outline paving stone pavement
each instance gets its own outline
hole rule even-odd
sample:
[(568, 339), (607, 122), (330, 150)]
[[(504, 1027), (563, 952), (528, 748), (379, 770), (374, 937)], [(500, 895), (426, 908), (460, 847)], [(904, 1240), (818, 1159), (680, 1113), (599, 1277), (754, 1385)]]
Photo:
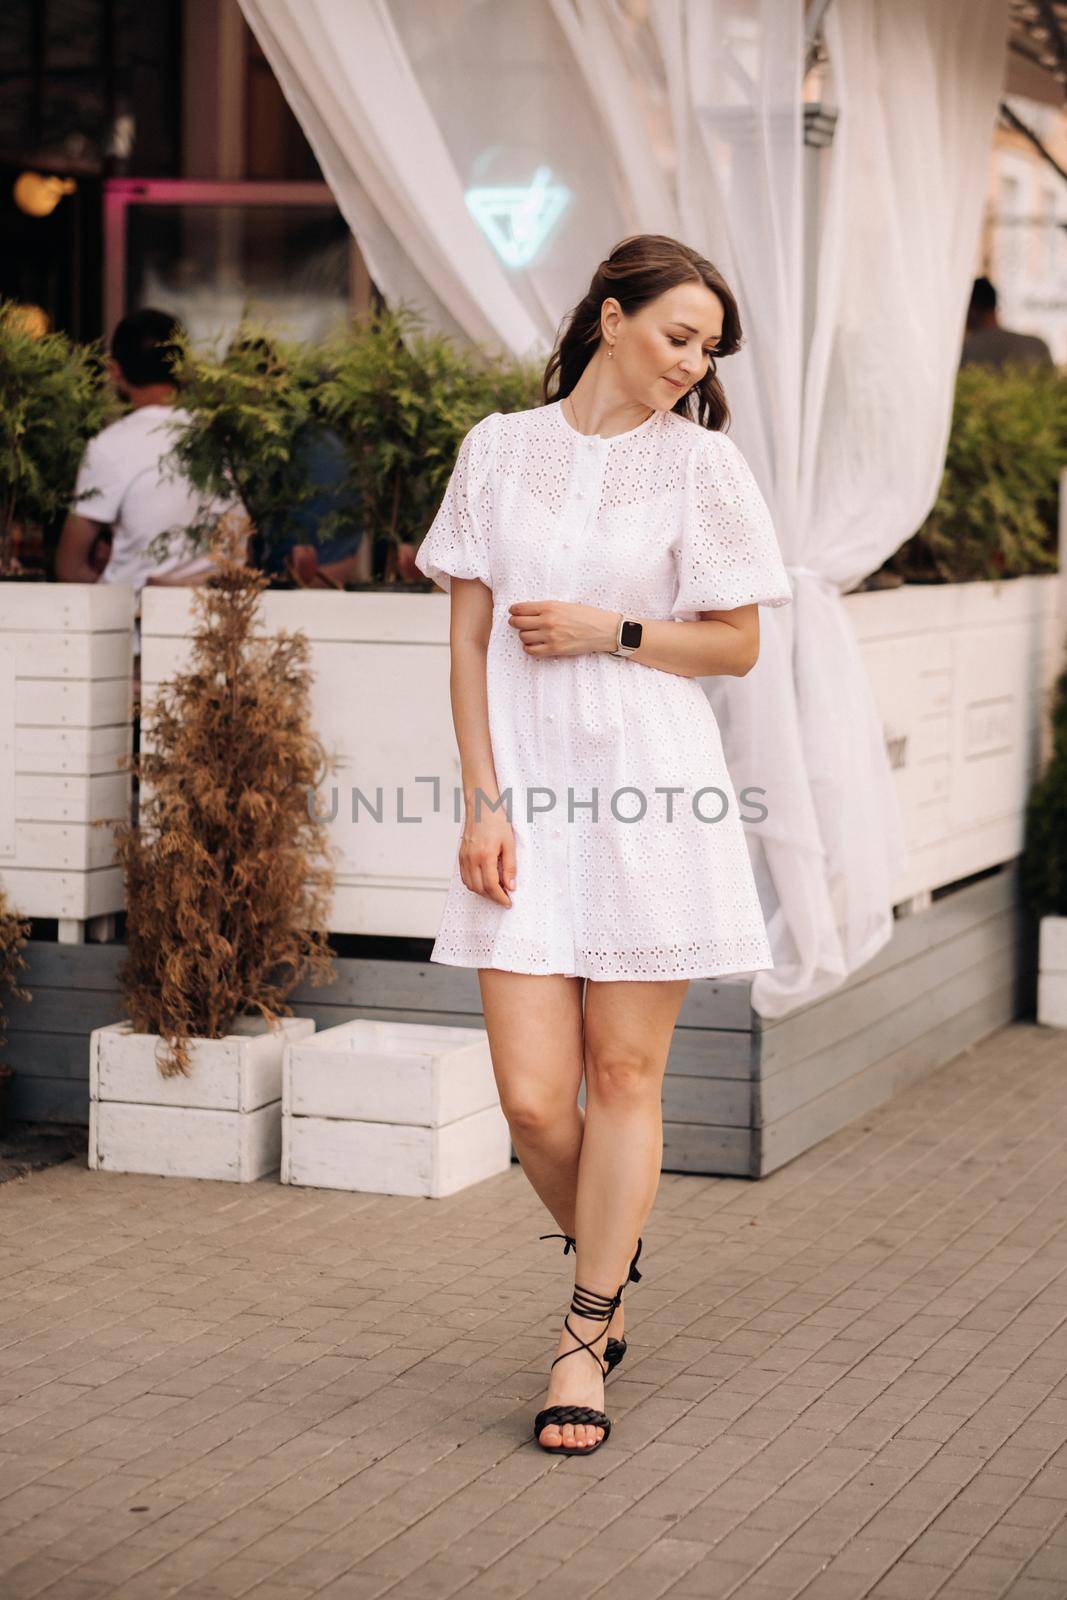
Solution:
[(642, 1282), (627, 1289), (629, 1355), (605, 1386), (614, 1432), (595, 1455), (573, 1459), (540, 1452), (532, 1437), (575, 1260), (536, 1236), (552, 1226), (518, 1167), (445, 1201), (417, 1200), (285, 1187), (272, 1178), (247, 1186), (91, 1172), (76, 1159), (0, 1189), (0, 1595), (5, 1600), (232, 1600), (441, 1600), (462, 1590), (474, 1600), (548, 1594), (639, 1600), (1063, 1600), (1067, 1595), (1067, 1035), (1024, 1022), (1003, 1030), (761, 1182), (665, 1175), (644, 1238)]

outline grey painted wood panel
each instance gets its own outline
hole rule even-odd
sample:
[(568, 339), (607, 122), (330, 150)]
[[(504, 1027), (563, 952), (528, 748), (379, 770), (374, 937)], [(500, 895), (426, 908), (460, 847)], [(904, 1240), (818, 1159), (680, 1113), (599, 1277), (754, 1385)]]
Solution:
[(869, 1067), (921, 1033), (939, 1025), (944, 1018), (965, 1007), (976, 995), (975, 985), (1001, 982), (1013, 965), (1019, 934), (1013, 918), (1007, 914), (983, 923), (941, 947), (933, 947), (925, 956), (884, 974), (858, 1027), (851, 1025), (855, 1019), (847, 998), (843, 998), (841, 1012), (826, 1016), (828, 1037), (811, 1054), (799, 1055), (789, 1066), (777, 1063), (778, 1071), (757, 1077), (754, 1100), (757, 1123), (772, 1122)]
[(12, 1120), (31, 1122), (58, 1122), (88, 1126), (88, 1084), (66, 1079), (41, 1076), (27, 1076), (20, 1073), (12, 1083), (9, 1104), (9, 1115)]
[(748, 1128), (752, 1126), (753, 1096), (751, 1083), (732, 1080), (668, 1074), (664, 1079), (662, 1101), (664, 1119), (686, 1124)]
[(937, 1069), (973, 1043), (1010, 1021), (1016, 1013), (1014, 976), (993, 989), (987, 989), (968, 1006), (874, 1064), (790, 1115), (753, 1132), (754, 1172), (763, 1177), (889, 1099), (902, 1088)]
[(22, 975), (34, 998), (29, 1002), (11, 1001), (7, 1007), (10, 1032), (37, 1032), (77, 1034), (86, 1039), (93, 1028), (121, 1020), (125, 1015), (124, 1003), (118, 993), (72, 986), (68, 989), (33, 987), (31, 973)]
[(84, 1082), (85, 1087), (87, 1117), (88, 1109), (89, 1049), (88, 1036), (77, 1033), (64, 1034), (23, 1032), (10, 1034), (4, 1050), (4, 1059), (21, 1075), (53, 1077)]
[(669, 1075), (725, 1078), (749, 1082), (757, 1068), (753, 1034), (734, 1030), (683, 1028), (677, 1025), (671, 1042), (667, 1071)]
[(868, 988), (887, 973), (913, 961), (1006, 910), (1021, 919), (1017, 866), (1014, 862), (1002, 871), (934, 902), (926, 912), (896, 920), (892, 942), (855, 973), (838, 990), (779, 1019), (760, 1019), (753, 1014), (755, 1031), (759, 1034), (759, 1073), (769, 1077), (780, 1059), (789, 1062), (820, 1047), (829, 1026), (842, 1031), (863, 1025)]
[(744, 1129), (712, 1127), (665, 1121), (662, 1166), (664, 1172), (704, 1175), (746, 1177), (751, 1176), (752, 1149), (750, 1132)]

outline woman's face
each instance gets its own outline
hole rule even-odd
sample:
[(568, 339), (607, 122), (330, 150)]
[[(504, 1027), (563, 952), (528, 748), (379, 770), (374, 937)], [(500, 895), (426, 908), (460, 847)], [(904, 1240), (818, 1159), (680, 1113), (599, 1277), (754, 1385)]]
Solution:
[(724, 310), (721, 300), (702, 283), (685, 283), (667, 291), (626, 319), (614, 299), (606, 303), (611, 311), (610, 323), (605, 312), (608, 336), (616, 342), (612, 365), (625, 388), (641, 403), (660, 410), (671, 409), (683, 395), (703, 379), (723, 328)]

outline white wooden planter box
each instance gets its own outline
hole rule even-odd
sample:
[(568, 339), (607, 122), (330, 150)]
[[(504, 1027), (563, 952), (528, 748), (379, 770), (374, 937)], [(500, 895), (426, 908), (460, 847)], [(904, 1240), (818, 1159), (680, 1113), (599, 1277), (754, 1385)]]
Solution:
[(857, 593), (844, 600), (883, 720), (885, 744), (900, 802), (908, 853), (906, 869), (891, 891), (894, 903), (915, 897), (1017, 857), (1023, 851), (1026, 802), (1050, 738), (1048, 693), (1062, 665), (1063, 627), (1057, 574), (991, 582), (906, 586), (902, 589)]
[(1048, 915), (1041, 918), (1039, 929), (1039, 961), (1037, 1011), (1037, 1023), (1059, 1028), (1067, 1028), (1067, 917)]
[[(901, 902), (1015, 857), (1022, 851), (1025, 804), (1047, 734), (1047, 692), (1059, 668), (1063, 648), (1057, 575), (951, 585), (913, 585), (846, 596), (843, 603), (868, 670), (904, 817), (910, 859), (891, 896)], [(310, 641), (314, 730), (339, 760), (339, 771), (322, 785), (320, 814), (330, 816), (329, 839), (339, 849), (330, 931), (431, 938), (436, 932), (463, 816), (453, 808), (460, 772), (449, 703), (449, 600), (443, 593), (268, 591), (260, 599), (265, 630), (301, 629)], [(185, 665), (193, 622), (191, 589), (147, 588), (143, 594), (142, 673), (144, 695)], [(358, 715), (335, 687), (340, 682), (359, 684)], [(352, 820), (355, 789), (382, 811), (378, 821), (359, 799)]]
[(260, 1017), (238, 1018), (233, 1032), (220, 1040), (195, 1039), (190, 1046), (190, 1075), (163, 1076), (156, 1063), (157, 1035), (134, 1033), (127, 1021), (92, 1030), (90, 1045), (90, 1098), (89, 1167), (95, 1169), (248, 1183), (278, 1168), (281, 1154), (282, 1061), (287, 1043), (308, 1038), (316, 1029), (313, 1018), (281, 1018), (281, 1031), (269, 1031)]
[(97, 820), (128, 816), (132, 777), (118, 763), (132, 749), (133, 591), (128, 586), (0, 582), (0, 882), (22, 916), (58, 920), (60, 942), (81, 942), (90, 919), (104, 919), (123, 908), (124, 893), (121, 869), (115, 864), (111, 830)]
[(286, 1046), (283, 1073), (281, 1181), (286, 1183), (366, 1192), (443, 1197), (509, 1168), (511, 1156), (510, 1133), (499, 1102), (485, 1030), (357, 1019)]

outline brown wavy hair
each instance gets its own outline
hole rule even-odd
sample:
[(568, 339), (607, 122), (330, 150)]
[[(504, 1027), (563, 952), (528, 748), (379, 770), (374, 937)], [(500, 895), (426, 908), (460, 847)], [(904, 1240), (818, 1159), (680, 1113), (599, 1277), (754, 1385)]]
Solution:
[(628, 317), (667, 291), (683, 283), (701, 282), (720, 299), (724, 312), (722, 334), (703, 379), (679, 399), (672, 409), (712, 431), (725, 431), (730, 415), (723, 387), (717, 375), (717, 359), (735, 353), (744, 343), (737, 300), (717, 268), (699, 253), (668, 235), (642, 234), (625, 237), (596, 268), (585, 296), (566, 318), (542, 378), (541, 400), (544, 405), (570, 394), (601, 341), (601, 310), (604, 299), (614, 297)]

